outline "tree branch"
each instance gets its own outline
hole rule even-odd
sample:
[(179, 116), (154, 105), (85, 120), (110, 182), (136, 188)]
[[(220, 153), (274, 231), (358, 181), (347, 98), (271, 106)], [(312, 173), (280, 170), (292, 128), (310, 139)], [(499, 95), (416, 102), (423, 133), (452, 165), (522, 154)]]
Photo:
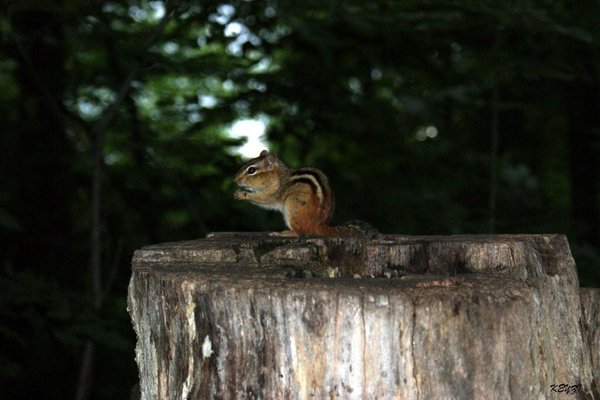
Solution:
[[(103, 134), (108, 126), (113, 120), (119, 107), (120, 107), (130, 90), (132, 82), (140, 70), (145, 57), (140, 57), (134, 61), (124, 80), (120, 86), (116, 97), (111, 105), (106, 109), (101, 118), (94, 127), (94, 134)], [(158, 24), (146, 39), (141, 47), (139, 54), (143, 54), (152, 46), (163, 31), (166, 24), (171, 16), (172, 11), (166, 10), (164, 15)]]
[(89, 131), (90, 125), (89, 123), (77, 115), (71, 112), (59, 101), (52, 94), (38, 73), (26, 50), (16, 37), (11, 32), (9, 35), (9, 40), (13, 45), (22, 61), (26, 71), (32, 80), (39, 89), (46, 105), (51, 112), (59, 122), (63, 123), (74, 122), (79, 125), (87, 131)]

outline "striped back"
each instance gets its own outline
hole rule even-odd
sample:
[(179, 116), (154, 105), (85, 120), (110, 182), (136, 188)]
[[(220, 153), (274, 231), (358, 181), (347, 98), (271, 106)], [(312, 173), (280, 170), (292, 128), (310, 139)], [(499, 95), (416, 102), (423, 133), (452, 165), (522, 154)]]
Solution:
[(293, 171), (290, 177), (291, 182), (300, 182), (308, 184), (315, 195), (319, 198), (322, 208), (331, 208), (329, 215), (333, 214), (334, 201), (334, 197), (329, 185), (327, 177), (318, 169), (306, 167), (304, 168), (300, 168)]

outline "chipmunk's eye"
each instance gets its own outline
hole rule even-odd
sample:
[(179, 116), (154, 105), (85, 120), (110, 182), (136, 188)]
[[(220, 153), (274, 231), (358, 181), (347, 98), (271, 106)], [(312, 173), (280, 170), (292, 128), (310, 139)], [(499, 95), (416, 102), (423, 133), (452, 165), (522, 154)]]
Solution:
[(255, 173), (256, 172), (256, 168), (252, 166), (247, 168), (247, 174), (251, 175)]

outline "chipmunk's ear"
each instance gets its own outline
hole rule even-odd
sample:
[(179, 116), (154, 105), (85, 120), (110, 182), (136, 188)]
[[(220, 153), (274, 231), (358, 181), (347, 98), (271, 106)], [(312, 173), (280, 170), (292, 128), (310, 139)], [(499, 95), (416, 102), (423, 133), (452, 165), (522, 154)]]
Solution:
[(261, 153), (261, 157), (264, 157), (263, 161), (267, 169), (270, 170), (274, 168), (277, 163), (279, 163), (279, 161), (276, 156), (276, 155), (265, 150), (264, 149)]

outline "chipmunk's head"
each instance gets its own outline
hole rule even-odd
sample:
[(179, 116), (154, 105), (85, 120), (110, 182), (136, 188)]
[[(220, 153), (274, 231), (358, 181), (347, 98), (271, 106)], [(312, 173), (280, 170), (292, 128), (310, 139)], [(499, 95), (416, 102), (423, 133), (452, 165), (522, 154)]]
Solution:
[(248, 192), (273, 192), (279, 188), (281, 169), (285, 167), (275, 155), (265, 150), (263, 150), (257, 158), (252, 159), (241, 166), (240, 170), (235, 174), (234, 180), (241, 189)]

